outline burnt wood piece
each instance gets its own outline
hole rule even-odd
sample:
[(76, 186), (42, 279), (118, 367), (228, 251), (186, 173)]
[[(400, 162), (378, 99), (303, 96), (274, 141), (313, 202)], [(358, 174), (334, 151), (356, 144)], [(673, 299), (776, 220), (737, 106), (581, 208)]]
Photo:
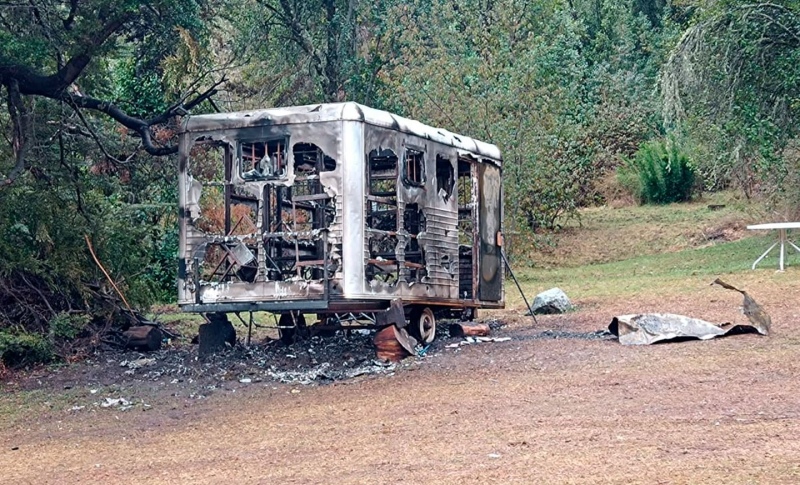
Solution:
[(452, 337), (469, 337), (488, 336), (490, 333), (490, 327), (486, 324), (476, 324), (456, 323), (449, 326), (449, 332)]
[(163, 337), (163, 334), (159, 328), (151, 325), (145, 325), (132, 327), (123, 333), (125, 340), (125, 346), (132, 349), (150, 351), (160, 350)]
[(209, 323), (200, 325), (198, 338), (199, 348), (199, 355), (202, 357), (217, 353), (229, 347), (233, 347), (236, 343), (236, 333), (233, 326), (224, 314), (208, 314)]
[(397, 362), (408, 356), (413, 354), (416, 341), (413, 337), (409, 336), (405, 329), (398, 329), (396, 325), (390, 325), (377, 332), (374, 338), (374, 343), (376, 347), (377, 357), (382, 360)]

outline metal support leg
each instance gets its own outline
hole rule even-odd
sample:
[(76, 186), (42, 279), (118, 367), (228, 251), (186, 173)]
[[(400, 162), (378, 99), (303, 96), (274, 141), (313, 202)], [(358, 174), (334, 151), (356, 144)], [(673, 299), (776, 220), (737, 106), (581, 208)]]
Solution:
[(785, 245), (786, 239), (786, 229), (779, 229), (780, 237), (780, 250), (779, 265), (779, 269), (782, 273), (784, 270)]
[(778, 241), (771, 246), (753, 263), (752, 267), (753, 271), (755, 269), (757, 264), (767, 256), (767, 254), (779, 244)]
[(512, 270), (509, 262), (506, 256), (504, 251), (501, 249), (500, 253), (503, 261), (504, 262), (522, 297), (534, 321), (534, 323), (538, 325), (535, 315), (528, 301), (524, 292), (521, 287)]

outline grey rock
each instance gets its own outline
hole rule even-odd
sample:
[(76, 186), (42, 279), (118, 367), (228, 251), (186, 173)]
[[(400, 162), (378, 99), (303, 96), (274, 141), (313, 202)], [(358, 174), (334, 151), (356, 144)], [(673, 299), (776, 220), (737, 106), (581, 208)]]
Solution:
[(560, 288), (553, 288), (538, 294), (535, 298), (532, 307), (534, 314), (560, 314), (574, 309), (574, 307), (565, 293)]

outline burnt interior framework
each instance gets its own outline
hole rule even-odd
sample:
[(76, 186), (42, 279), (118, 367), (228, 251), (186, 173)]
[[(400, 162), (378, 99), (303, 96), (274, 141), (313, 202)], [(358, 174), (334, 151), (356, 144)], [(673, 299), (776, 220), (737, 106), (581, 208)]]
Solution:
[[(340, 122), (332, 125), (296, 124), (289, 128), (276, 123), (267, 128), (203, 130), (183, 145), (182, 162), (182, 289), (181, 305), (193, 311), (243, 311), (265, 309), (291, 315), (294, 322), (304, 313), (316, 313), (321, 322), (344, 315), (346, 321), (387, 306), (398, 297), (411, 304), (450, 307), (502, 306), (502, 281), (493, 276), (491, 291), (481, 290), (480, 269), (484, 256), (492, 256), (494, 232), (499, 231), (499, 202), (486, 205), (486, 196), (499, 197), (499, 184), (483, 182), (484, 173), (499, 179), (499, 164), (493, 172), (482, 167), (493, 162), (471, 152), (391, 129), (362, 124), (365, 134), (360, 151), (361, 166), (353, 163), (352, 152), (343, 150)], [(487, 225), (483, 220), (498, 219)]]

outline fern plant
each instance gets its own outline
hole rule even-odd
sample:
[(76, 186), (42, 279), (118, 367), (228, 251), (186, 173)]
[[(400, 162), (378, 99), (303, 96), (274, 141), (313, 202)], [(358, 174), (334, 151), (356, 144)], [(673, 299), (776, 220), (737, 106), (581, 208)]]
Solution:
[(662, 204), (687, 201), (691, 199), (695, 185), (696, 177), (695, 169), (687, 154), (683, 152), (674, 140), (657, 140), (643, 144), (637, 152), (634, 159), (627, 162), (618, 172), (618, 179), (621, 185), (627, 188), (641, 203)]

